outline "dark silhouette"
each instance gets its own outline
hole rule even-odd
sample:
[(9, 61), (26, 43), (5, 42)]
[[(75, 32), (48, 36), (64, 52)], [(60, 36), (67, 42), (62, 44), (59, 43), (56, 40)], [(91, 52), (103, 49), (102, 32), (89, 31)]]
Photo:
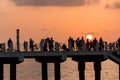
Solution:
[(28, 42), (26, 41), (25, 40), (23, 44), (24, 50), (24, 51), (28, 51)]
[(86, 50), (89, 51), (90, 51), (90, 43), (88, 38), (86, 41)]
[(68, 47), (69, 51), (73, 51), (74, 47), (74, 42), (73, 38), (69, 37), (68, 42)]
[(58, 42), (55, 42), (55, 51), (59, 51), (60, 45)]
[(76, 42), (76, 50), (79, 51), (80, 51), (80, 46), (81, 42), (80, 44), (80, 38), (78, 37), (75, 42)]
[(13, 40), (12, 42), (11, 38), (9, 38), (8, 43), (8, 51), (13, 51)]
[(30, 38), (29, 42), (30, 46), (29, 44), (30, 50), (30, 51), (34, 51), (34, 41)]
[(52, 37), (50, 37), (52, 38), (48, 40), (49, 46), (49, 51), (53, 51), (53, 43), (54, 41)]
[(98, 42), (96, 38), (94, 38), (93, 43), (93, 48), (95, 52), (97, 50), (96, 46), (97, 48)]
[(43, 49), (45, 41), (46, 40), (42, 39), (40, 41), (40, 51), (43, 51)]
[(0, 51), (5, 52), (6, 48), (5, 47), (5, 43), (0, 43)]
[(117, 39), (118, 43), (118, 48), (120, 51), (120, 36), (118, 40)]
[(47, 45), (49, 38), (47, 38), (44, 40), (43, 51), (48, 51), (47, 46)]
[(104, 42), (102, 38), (103, 37), (100, 37), (99, 42), (100, 47), (99, 48), (100, 51), (104, 49)]
[(68, 49), (64, 43), (62, 46), (63, 51), (68, 51)]
[(85, 46), (86, 48), (85, 44), (86, 46), (85, 41), (83, 36), (80, 41), (80, 47), (81, 51), (85, 51)]
[[(64, 44), (61, 46), (60, 46), (59, 42), (55, 41), (55, 43), (52, 37), (51, 38), (47, 37), (46, 39), (41, 39), (39, 45), (39, 47), (37, 43), (33, 43), (35, 42), (30, 38), (29, 42), (29, 46), (28, 46), (28, 42), (26, 41), (24, 41), (23, 45), (24, 51), (28, 52), (26, 51), (28, 51), (28, 47), (29, 47), (29, 50), (32, 51), (38, 51), (38, 49), (41, 51), (51, 51), (49, 52), (54, 51), (61, 51), (60, 48), (62, 48), (64, 52), (65, 51), (96, 51), (100, 50), (98, 51), (107, 50), (117, 50), (119, 49), (120, 51), (120, 36), (116, 41), (116, 42), (109, 43), (104, 41), (103, 40), (101, 36), (99, 40), (96, 39), (96, 37), (92, 40), (86, 39), (86, 40), (85, 42), (84, 37), (81, 37), (81, 40), (79, 37), (75, 40), (71, 37), (69, 37), (68, 41), (68, 45)], [(11, 51), (15, 51), (13, 48), (13, 42), (10, 37), (7, 43), (8, 47), (8, 49), (6, 50)], [(5, 45), (6, 44), (0, 44), (0, 52), (1, 50), (2, 49), (2, 51), (5, 51)], [(4, 48), (4, 49), (3, 49), (1, 48)]]

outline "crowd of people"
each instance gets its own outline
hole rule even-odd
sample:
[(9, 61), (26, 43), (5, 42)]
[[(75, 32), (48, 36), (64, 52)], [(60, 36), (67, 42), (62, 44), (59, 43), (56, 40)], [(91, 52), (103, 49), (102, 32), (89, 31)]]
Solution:
[[(53, 51), (95, 51), (110, 50), (120, 50), (120, 38), (114, 42), (112, 43), (108, 43), (103, 40), (101, 36), (99, 40), (98, 41), (95, 37), (93, 40), (86, 39), (85, 41), (84, 37), (80, 37), (82, 38), (78, 37), (77, 39), (74, 39), (71, 37), (68, 38), (67, 44), (63, 43), (63, 44), (58, 43), (60, 42), (54, 41), (52, 37), (51, 38), (47, 37), (46, 39), (41, 39), (39, 43), (40, 44), (36, 44), (32, 39), (31, 37), (28, 43), (28, 41), (24, 41), (23, 44), (24, 51), (48, 51), (52, 52)], [(13, 42), (11, 38), (10, 37), (7, 43), (7, 47), (8, 45), (7, 51), (12, 51), (14, 50), (13, 46)], [(2, 48), (2, 45), (0, 45), (0, 48)]]

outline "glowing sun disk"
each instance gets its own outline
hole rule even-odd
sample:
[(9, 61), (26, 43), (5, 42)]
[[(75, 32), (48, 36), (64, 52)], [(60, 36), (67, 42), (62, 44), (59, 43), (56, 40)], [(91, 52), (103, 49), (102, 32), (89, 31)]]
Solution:
[(86, 36), (87, 39), (92, 40), (92, 34), (91, 36), (90, 34)]

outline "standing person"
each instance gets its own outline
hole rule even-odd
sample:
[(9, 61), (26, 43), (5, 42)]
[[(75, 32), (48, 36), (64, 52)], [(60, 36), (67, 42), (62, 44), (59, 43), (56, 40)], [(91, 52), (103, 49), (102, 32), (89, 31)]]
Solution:
[(118, 48), (120, 51), (120, 36), (118, 40), (117, 39), (118, 43)]
[(13, 40), (12, 42), (11, 38), (9, 38), (8, 43), (8, 49), (9, 51), (13, 51)]
[(86, 50), (89, 51), (90, 51), (90, 43), (88, 38), (86, 41)]
[(47, 50), (48, 47), (47, 48), (48, 39), (47, 37), (44, 41), (43, 50), (44, 51), (48, 51), (48, 48)]
[(75, 50), (74, 42), (75, 42), (73, 38), (72, 37), (71, 43), (72, 41), (72, 51)]
[(34, 51), (34, 41), (30, 38), (29, 42), (30, 46), (29, 44), (30, 50), (30, 51)]
[(98, 44), (98, 42), (96, 38), (94, 38), (93, 43), (93, 47), (94, 51), (98, 50), (96, 49)]
[(80, 41), (79, 36), (76, 40), (76, 50), (79, 51), (80, 51)]
[(55, 51), (57, 51), (58, 53), (60, 46), (61, 45), (57, 42), (55, 42)]
[(40, 42), (40, 51), (43, 51), (44, 43), (44, 39), (41, 39)]
[(24, 48), (24, 52), (25, 50), (27, 53), (28, 49), (28, 42), (26, 41), (25, 40), (23, 44)]
[[(86, 45), (85, 47), (85, 42), (84, 37), (82, 37), (80, 43), (80, 47), (82, 52), (83, 50), (84, 49), (85, 49)], [(84, 50), (84, 51), (85, 51), (86, 50)]]
[(69, 36), (68, 43), (68, 47), (69, 51), (73, 51), (73, 45), (74, 47), (73, 43), (73, 39), (70, 37)]
[(100, 49), (99, 47), (100, 52), (102, 50), (104, 50), (104, 42), (102, 38), (103, 37), (100, 37), (99, 41)]
[(53, 51), (53, 43), (54, 41), (52, 37), (51, 36), (51, 40), (50, 38), (48, 42), (49, 42), (49, 51)]

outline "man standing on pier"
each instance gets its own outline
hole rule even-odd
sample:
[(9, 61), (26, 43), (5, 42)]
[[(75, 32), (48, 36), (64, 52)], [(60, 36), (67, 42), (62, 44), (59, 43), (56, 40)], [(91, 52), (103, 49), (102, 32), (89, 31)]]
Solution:
[(11, 38), (9, 38), (8, 43), (8, 51), (13, 51), (13, 40), (12, 42)]
[(29, 47), (30, 45), (30, 51), (34, 51), (34, 42), (30, 37), (29, 45), (30, 43)]

